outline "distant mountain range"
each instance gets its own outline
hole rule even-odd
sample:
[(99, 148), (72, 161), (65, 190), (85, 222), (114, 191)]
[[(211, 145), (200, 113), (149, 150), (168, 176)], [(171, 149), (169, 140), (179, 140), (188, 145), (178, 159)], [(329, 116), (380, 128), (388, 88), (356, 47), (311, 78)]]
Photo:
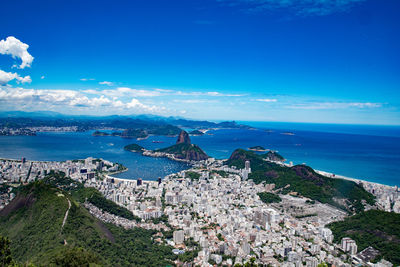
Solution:
[(120, 115), (102, 116), (76, 115), (69, 115), (48, 111), (37, 111), (33, 112), (17, 111), (2, 111), (0, 114), (0, 127), (12, 127), (16, 128), (48, 126), (60, 127), (71, 126), (78, 126), (81, 130), (85, 130), (103, 128), (138, 129), (146, 128), (149, 124), (156, 125), (164, 125), (169, 124), (181, 128), (190, 128), (194, 129), (209, 128), (252, 128), (248, 126), (239, 124), (234, 121), (216, 122), (192, 120), (178, 117), (166, 117), (154, 115), (136, 115), (124, 116)]

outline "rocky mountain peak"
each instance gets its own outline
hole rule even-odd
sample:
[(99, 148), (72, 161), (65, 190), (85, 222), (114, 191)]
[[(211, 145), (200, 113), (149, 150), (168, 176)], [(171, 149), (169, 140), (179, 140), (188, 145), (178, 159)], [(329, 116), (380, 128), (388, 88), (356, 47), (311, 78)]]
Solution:
[(182, 130), (179, 135), (177, 140), (176, 144), (180, 144), (182, 143), (187, 144), (191, 144), (191, 141), (189, 135), (186, 131)]

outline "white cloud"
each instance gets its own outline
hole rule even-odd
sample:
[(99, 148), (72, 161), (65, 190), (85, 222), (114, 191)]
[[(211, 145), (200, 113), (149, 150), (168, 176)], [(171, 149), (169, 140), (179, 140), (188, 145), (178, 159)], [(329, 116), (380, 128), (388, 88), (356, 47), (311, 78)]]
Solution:
[(117, 87), (117, 92), (123, 94), (128, 95), (134, 97), (151, 97), (160, 96), (164, 93), (159, 90), (152, 90), (134, 89), (126, 87), (119, 87), (118, 89)]
[[(228, 94), (217, 92), (211, 91), (213, 92), (190, 92), (178, 91), (166, 89), (161, 89), (157, 88), (153, 89), (137, 89), (126, 87), (119, 87), (115, 89), (95, 90), (91, 89), (83, 91), (86, 93), (96, 95), (102, 94), (107, 96), (116, 97), (126, 96), (131, 97), (148, 97), (171, 96), (195, 96), (216, 97), (235, 97), (246, 96), (243, 94)], [(99, 84), (106, 84), (104, 81)]]
[(45, 79), (45, 76), (44, 75), (39, 78), (41, 79)]
[(363, 103), (359, 103), (355, 102), (357, 103), (349, 103), (349, 106), (353, 107), (364, 108), (375, 108), (382, 107), (382, 103), (373, 103), (369, 102)]
[(267, 98), (263, 99), (256, 99), (256, 101), (262, 102), (266, 102), (270, 103), (273, 102), (277, 102), (277, 99), (270, 99)]
[(92, 81), (96, 79), (92, 78), (82, 78), (79, 80), (84, 81)]
[(26, 67), (31, 67), (34, 57), (30, 55), (28, 51), (27, 51), (30, 46), (24, 43), (12, 36), (8, 36), (5, 40), (0, 40), (0, 54), (6, 55), (10, 55), (14, 58), (18, 58), (21, 59), (22, 63), (19, 67), (20, 69), (24, 69)]
[(0, 85), (4, 85), (13, 80), (17, 80), (18, 83), (29, 83), (32, 81), (30, 76), (21, 77), (23, 76), (21, 76), (16, 73), (7, 72), (0, 70)]
[(160, 96), (166, 94), (158, 89), (154, 90), (132, 89), (133, 88), (123, 87), (119, 87), (115, 89), (99, 90), (95, 90), (91, 89), (83, 91), (84, 92), (88, 94), (97, 95), (105, 95), (111, 97), (151, 97)]
[(176, 99), (174, 100), (173, 101), (173, 102), (178, 103), (192, 104), (203, 103), (215, 103), (220, 102), (216, 100), (200, 99), (184, 99), (180, 100)]
[(382, 107), (383, 103), (362, 102), (314, 102), (312, 103), (307, 103), (295, 104), (288, 106), (288, 108), (295, 109), (313, 110), (332, 109), (337, 109), (356, 108), (361, 108), (359, 109), (368, 108), (377, 108)]
[(88, 95), (83, 91), (46, 89), (32, 89), (16, 88), (9, 86), (0, 86), (0, 102), (2, 106), (15, 106), (19, 105), (28, 106), (35, 108), (39, 105), (47, 107), (57, 106), (57, 108), (80, 109), (86, 109), (103, 112), (108, 111), (121, 113), (124, 112), (143, 112), (158, 113), (160, 114), (166, 111), (166, 108), (153, 105), (147, 105), (135, 98), (123, 98), (123, 100), (119, 99), (116, 97), (108, 97), (104, 95), (95, 96), (95, 97)]
[(218, 96), (233, 97), (237, 97), (244, 96), (244, 94), (227, 94), (216, 92), (207, 92), (206, 95), (211, 96)]
[(207, 92), (191, 92), (177, 91), (173, 91), (175, 92), (171, 93), (172, 95), (189, 96), (202, 96), (221, 97), (238, 97), (245, 96), (245, 94), (227, 94), (213, 91)]
[(111, 86), (115, 83), (108, 81), (103, 81), (98, 83), (101, 85), (104, 85)]

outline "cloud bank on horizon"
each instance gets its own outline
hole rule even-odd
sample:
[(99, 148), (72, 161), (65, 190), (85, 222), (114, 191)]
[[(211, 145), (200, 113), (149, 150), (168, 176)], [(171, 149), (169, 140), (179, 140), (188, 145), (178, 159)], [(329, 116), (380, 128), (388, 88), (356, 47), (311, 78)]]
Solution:
[(339, 12), (345, 12), (352, 8), (353, 6), (367, 0), (216, 0), (219, 2), (232, 6), (238, 6), (247, 11), (252, 12), (256, 12), (269, 11), (277, 9), (282, 9), (291, 10), (294, 15), (303, 16), (323, 16)]

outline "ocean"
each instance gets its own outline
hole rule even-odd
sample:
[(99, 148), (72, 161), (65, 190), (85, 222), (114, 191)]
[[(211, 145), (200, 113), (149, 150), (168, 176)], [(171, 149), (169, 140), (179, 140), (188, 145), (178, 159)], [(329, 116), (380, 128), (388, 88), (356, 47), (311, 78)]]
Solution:
[[(334, 173), (340, 175), (390, 185), (400, 185), (400, 127), (316, 124), (245, 122), (258, 129), (233, 129), (211, 130), (205, 135), (191, 137), (193, 143), (197, 144), (210, 156), (220, 159), (228, 158), (235, 149), (260, 145), (268, 149), (276, 150), (290, 162), (297, 164), (305, 163), (315, 169)], [(104, 137), (93, 137), (90, 132), (73, 133), (69, 132), (57, 133), (46, 132), (33, 136), (0, 136), (0, 158), (19, 158), (24, 157), (30, 160), (51, 160), (58, 161), (91, 157), (99, 157), (124, 164), (129, 170), (116, 176), (121, 178), (132, 179), (142, 178), (148, 180), (155, 180), (168, 174), (187, 169), (188, 165), (162, 158), (153, 158), (122, 150), (124, 146), (131, 143), (136, 143), (146, 148), (153, 149), (169, 146), (175, 143), (176, 137), (152, 136), (145, 140), (124, 139), (119, 137), (108, 136)]]

